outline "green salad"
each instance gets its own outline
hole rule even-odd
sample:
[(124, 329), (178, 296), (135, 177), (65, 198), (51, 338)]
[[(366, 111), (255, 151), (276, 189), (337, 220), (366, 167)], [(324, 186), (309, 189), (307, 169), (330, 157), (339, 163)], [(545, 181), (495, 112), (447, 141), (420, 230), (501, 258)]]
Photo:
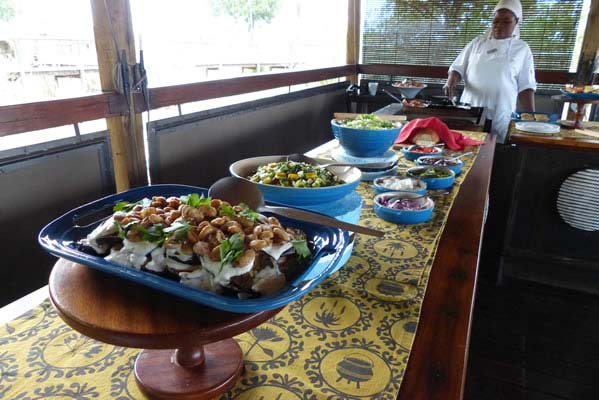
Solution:
[(275, 162), (260, 166), (254, 174), (247, 178), (253, 182), (272, 185), (289, 187), (306, 188), (313, 188), (331, 186), (337, 185), (345, 183), (344, 181), (327, 169), (303, 162), (285, 161), (281, 162)]
[(449, 177), (452, 175), (450, 171), (446, 169), (440, 168), (436, 168), (432, 167), (434, 168), (427, 168), (422, 171), (418, 171), (418, 172), (415, 171), (417, 176), (424, 179), (429, 178), (444, 178)]
[(339, 125), (346, 127), (358, 129), (371, 130), (375, 130), (390, 129), (396, 127), (392, 122), (384, 120), (374, 115), (370, 114), (364, 114), (356, 117), (357, 118), (338, 121)]

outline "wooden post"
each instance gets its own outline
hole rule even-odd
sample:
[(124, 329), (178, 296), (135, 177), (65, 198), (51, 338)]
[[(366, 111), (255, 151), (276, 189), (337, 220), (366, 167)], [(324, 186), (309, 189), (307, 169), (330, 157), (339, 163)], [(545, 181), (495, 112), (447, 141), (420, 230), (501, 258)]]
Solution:
[[(359, 48), (360, 42), (360, 16), (361, 0), (348, 0), (348, 15), (347, 38), (346, 63), (352, 65), (358, 64), (360, 60)], [(358, 84), (358, 77), (356, 72), (352, 75), (348, 76), (348, 78), (352, 84)]]
[(599, 0), (591, 0), (591, 3), (585, 31), (583, 39), (581, 52), (577, 72), (577, 84), (583, 85), (592, 83), (593, 74), (597, 64), (596, 60), (597, 58), (599, 47)]
[[(119, 61), (118, 56), (124, 49), (129, 64), (136, 64), (135, 48), (129, 0), (91, 0), (95, 40), (102, 92), (111, 92), (116, 90), (113, 81), (114, 65)], [(106, 118), (107, 124), (110, 134), (117, 193), (126, 190), (133, 186), (147, 184), (146, 168), (141, 115), (133, 113), (133, 119), (128, 116)]]

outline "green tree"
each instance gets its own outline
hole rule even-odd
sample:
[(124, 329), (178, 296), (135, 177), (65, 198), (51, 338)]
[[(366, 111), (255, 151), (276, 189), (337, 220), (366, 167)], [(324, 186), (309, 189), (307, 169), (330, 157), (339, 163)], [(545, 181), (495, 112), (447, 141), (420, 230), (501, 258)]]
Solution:
[(15, 16), (15, 12), (14, 5), (12, 1), (13, 0), (0, 0), (0, 21), (7, 21), (14, 17)]
[(270, 22), (274, 16), (278, 8), (279, 4), (279, 0), (211, 0), (212, 7), (216, 15), (221, 15), (225, 14), (241, 20), (245, 21), (250, 31), (254, 29), (255, 24), (260, 21)]

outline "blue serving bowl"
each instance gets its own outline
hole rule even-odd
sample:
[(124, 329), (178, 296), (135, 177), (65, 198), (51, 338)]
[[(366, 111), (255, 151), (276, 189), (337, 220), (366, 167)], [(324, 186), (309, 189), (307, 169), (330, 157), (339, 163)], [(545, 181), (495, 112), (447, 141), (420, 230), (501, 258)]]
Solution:
[[(374, 179), (373, 184), (373, 189), (377, 195), (378, 194), (386, 192), (402, 192), (415, 193), (421, 195), (425, 195), (427, 187), (427, 183), (422, 180), (414, 178), (402, 178), (396, 175), (387, 175)], [(412, 189), (407, 188), (401, 189), (392, 187), (394, 181), (407, 181), (405, 180), (411, 181)]]
[(402, 127), (400, 123), (396, 123), (396, 127), (387, 129), (371, 130), (351, 128), (342, 126), (334, 119), (331, 122), (333, 134), (347, 153), (353, 156), (360, 157), (375, 157), (382, 156), (388, 150), (389, 150), (399, 135)]
[(299, 207), (317, 204), (328, 203), (338, 200), (353, 192), (360, 182), (361, 178), (361, 171), (355, 167), (328, 167), (329, 170), (342, 179), (345, 183), (340, 185), (315, 188), (304, 188), (286, 187), (253, 182), (247, 178), (254, 173), (258, 167), (273, 162), (280, 162), (288, 160), (286, 155), (277, 155), (275, 156), (266, 156), (254, 157), (240, 160), (230, 165), (229, 169), (231, 174), (236, 177), (243, 179), (256, 185), (261, 191), (265, 200), (268, 201)]
[[(426, 182), (427, 186), (427, 189), (433, 190), (440, 189), (445, 189), (450, 188), (453, 184), (455, 180), (455, 172), (450, 169), (446, 167), (426, 166), (416, 166), (418, 167), (409, 168), (407, 172), (408, 176), (420, 179)], [(450, 176), (444, 177), (429, 177), (423, 176), (423, 173), (430, 169), (441, 170), (445, 172), (450, 174)]]
[(381, 204), (386, 200), (392, 198), (404, 199), (421, 198), (422, 196), (416, 193), (400, 192), (387, 192), (376, 195), (374, 198), (374, 211), (377, 216), (387, 221), (400, 224), (415, 224), (425, 222), (431, 219), (434, 206), (433, 200), (428, 197), (424, 197), (422, 200), (427, 208), (420, 210), (400, 210), (388, 207)]
[(433, 147), (436, 151), (432, 153), (426, 153), (414, 151), (410, 151), (417, 145), (413, 145), (411, 146), (405, 147), (401, 149), (401, 151), (404, 156), (407, 160), (414, 161), (420, 157), (425, 156), (438, 156), (443, 154), (443, 149), (439, 147)]
[(434, 165), (441, 166), (445, 166), (454, 172), (456, 176), (460, 174), (464, 165), (462, 160), (458, 159), (453, 161), (455, 162), (455, 165), (444, 165), (434, 164), (444, 160), (453, 159), (453, 157), (447, 156), (423, 156), (416, 159), (416, 164), (420, 166)]

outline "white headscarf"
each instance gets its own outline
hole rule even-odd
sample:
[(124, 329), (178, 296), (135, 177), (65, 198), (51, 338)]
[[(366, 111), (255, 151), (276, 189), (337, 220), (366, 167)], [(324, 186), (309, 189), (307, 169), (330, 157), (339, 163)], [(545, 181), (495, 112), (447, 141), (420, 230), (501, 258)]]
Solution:
[[(512, 37), (519, 38), (520, 30), (520, 26), (523, 20), (523, 15), (521, 2), (518, 0), (500, 0), (493, 10), (493, 14), (494, 13), (501, 9), (506, 9), (510, 11), (515, 15), (518, 20), (513, 32)], [(491, 37), (492, 33), (490, 28), (489, 33), (489, 37)]]

